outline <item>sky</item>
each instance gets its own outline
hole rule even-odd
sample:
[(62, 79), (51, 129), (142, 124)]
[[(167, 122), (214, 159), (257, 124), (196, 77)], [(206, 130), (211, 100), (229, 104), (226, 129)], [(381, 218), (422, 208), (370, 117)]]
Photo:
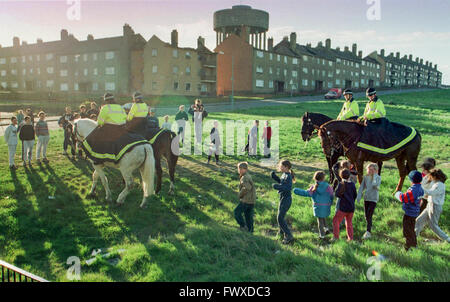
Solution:
[[(215, 33), (213, 29), (213, 15), (216, 10), (230, 8), (234, 5), (244, 4), (269, 12), (269, 31), (266, 37), (273, 37), (275, 44), (292, 32), (297, 32), (297, 41), (302, 44), (310, 43), (314, 45), (330, 37), (333, 47), (345, 47), (356, 43), (365, 56), (375, 50), (385, 49), (387, 53), (400, 51), (401, 55), (409, 54), (438, 64), (438, 69), (443, 72), (443, 84), (450, 84), (450, 0), (245, 0), (136, 0), (132, 1), (116, 0), (52, 0), (48, 1), (34, 0), (0, 0), (0, 46), (12, 46), (12, 37), (16, 36), (32, 44), (38, 37), (46, 41), (52, 41), (60, 39), (60, 30), (64, 28), (81, 40), (85, 40), (88, 34), (93, 34), (95, 38), (118, 36), (122, 34), (122, 27), (124, 23), (130, 24), (136, 33), (140, 33), (147, 40), (156, 35), (164, 41), (170, 41), (170, 32), (176, 28), (179, 33), (179, 45), (183, 47), (195, 47), (200, 34), (206, 39), (206, 46), (215, 49)], [(376, 20), (371, 20), (367, 15), (375, 10)]]

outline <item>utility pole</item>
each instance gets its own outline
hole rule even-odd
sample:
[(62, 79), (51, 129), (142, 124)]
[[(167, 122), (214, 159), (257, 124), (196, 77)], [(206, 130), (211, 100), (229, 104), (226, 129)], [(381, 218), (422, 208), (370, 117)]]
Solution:
[(231, 97), (231, 102), (232, 110), (234, 110), (234, 54), (232, 54), (232, 68), (231, 66), (232, 70), (231, 81), (232, 86)]

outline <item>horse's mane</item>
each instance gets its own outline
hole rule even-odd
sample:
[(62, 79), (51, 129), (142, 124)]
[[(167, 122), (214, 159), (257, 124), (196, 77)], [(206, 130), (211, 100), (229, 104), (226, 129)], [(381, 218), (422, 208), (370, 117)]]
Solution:
[(307, 117), (307, 116), (311, 118), (311, 117), (313, 118), (317, 118), (327, 120), (331, 120), (333, 119), (328, 116), (324, 114), (312, 112), (305, 112), (303, 116), (303, 118)]
[(319, 136), (322, 131), (323, 130), (336, 132), (339, 135), (344, 135), (349, 140), (354, 141), (360, 137), (364, 129), (364, 125), (356, 120), (347, 120), (343, 121), (339, 120), (333, 120), (326, 123), (321, 126), (319, 132)]

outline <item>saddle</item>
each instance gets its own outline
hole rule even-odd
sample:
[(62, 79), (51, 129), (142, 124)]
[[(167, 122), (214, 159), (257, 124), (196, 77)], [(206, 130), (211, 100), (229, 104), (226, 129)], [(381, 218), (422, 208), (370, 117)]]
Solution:
[(381, 118), (379, 119), (369, 120), (364, 128), (363, 132), (357, 144), (357, 148), (363, 151), (375, 154), (381, 156), (389, 157), (400, 149), (409, 145), (417, 135), (416, 129), (392, 122), (385, 118)]
[(135, 146), (148, 143), (148, 142), (142, 135), (130, 132), (123, 126), (106, 124), (102, 126), (95, 128), (86, 138), (82, 143), (82, 147), (86, 154), (96, 165), (105, 162), (109, 162), (118, 163), (123, 156), (123, 155), (132, 150)]
[(146, 139), (152, 144), (154, 143), (159, 136), (161, 134), (166, 131), (170, 131), (169, 130), (162, 128), (158, 127), (155, 127), (151, 128), (147, 128), (145, 134), (145, 139)]

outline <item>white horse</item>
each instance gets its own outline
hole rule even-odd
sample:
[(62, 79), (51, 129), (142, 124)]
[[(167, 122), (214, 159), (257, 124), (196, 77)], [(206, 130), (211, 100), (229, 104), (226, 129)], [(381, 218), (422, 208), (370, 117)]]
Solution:
[[(143, 144), (135, 147), (130, 151), (125, 153), (117, 164), (110, 162), (105, 162), (102, 164), (93, 164), (94, 170), (92, 177), (93, 181), (89, 195), (94, 195), (96, 186), (99, 176), (106, 191), (106, 202), (112, 202), (112, 197), (107, 178), (104, 172), (106, 166), (115, 168), (120, 170), (126, 185), (124, 189), (119, 195), (117, 201), (117, 205), (122, 205), (131, 188), (133, 185), (133, 172), (138, 168), (139, 168), (142, 180), (143, 193), (144, 195), (140, 207), (144, 208), (148, 197), (154, 193), (155, 161), (152, 146), (149, 144)], [(83, 142), (86, 137), (97, 127), (97, 123), (95, 121), (88, 119), (79, 119), (74, 122), (74, 131), (79, 141)]]

